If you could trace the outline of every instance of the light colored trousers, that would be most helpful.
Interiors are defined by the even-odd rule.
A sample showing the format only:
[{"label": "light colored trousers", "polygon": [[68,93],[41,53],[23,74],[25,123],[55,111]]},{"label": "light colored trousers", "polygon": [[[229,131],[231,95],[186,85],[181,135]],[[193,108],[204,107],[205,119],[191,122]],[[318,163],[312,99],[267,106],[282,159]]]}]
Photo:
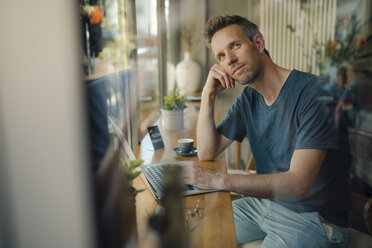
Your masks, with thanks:
[{"label": "light colored trousers", "polygon": [[247,197],[233,201],[233,210],[237,241],[239,245],[260,239],[264,239],[261,247],[266,248],[277,248],[275,247],[291,248],[342,247],[347,247],[350,236],[348,229],[346,228],[325,222],[318,212],[297,213],[284,207],[277,203],[268,199],[259,199],[251,197]]}]

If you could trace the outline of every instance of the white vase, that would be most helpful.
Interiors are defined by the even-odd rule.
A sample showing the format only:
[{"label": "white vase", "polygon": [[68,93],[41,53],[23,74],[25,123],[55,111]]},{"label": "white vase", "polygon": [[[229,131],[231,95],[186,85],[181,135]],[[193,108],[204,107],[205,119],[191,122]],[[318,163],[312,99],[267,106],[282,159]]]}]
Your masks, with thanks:
[{"label": "white vase", "polygon": [[176,80],[177,86],[180,91],[180,94],[183,95],[187,93],[197,92],[198,91],[200,87],[201,73],[201,69],[199,65],[194,61],[191,58],[190,52],[185,52],[184,54],[184,58],[181,62],[177,64],[176,69]]},{"label": "white vase", "polygon": [[175,80],[176,82],[175,73],[175,67],[172,63],[168,61],[167,64],[167,93],[168,95],[172,95],[174,94],[175,86]]},{"label": "white vase", "polygon": [[161,120],[162,128],[165,130],[176,130],[183,129],[184,125],[184,113],[183,109],[179,110],[169,110],[161,109]]}]

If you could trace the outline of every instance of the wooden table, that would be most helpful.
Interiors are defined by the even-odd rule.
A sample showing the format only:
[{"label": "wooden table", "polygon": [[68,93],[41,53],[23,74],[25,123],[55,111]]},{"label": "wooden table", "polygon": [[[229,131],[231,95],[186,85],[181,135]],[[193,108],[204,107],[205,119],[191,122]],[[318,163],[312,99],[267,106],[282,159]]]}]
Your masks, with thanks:
[{"label": "wooden table", "polygon": [[[184,209],[190,209],[194,208],[198,199],[200,202],[200,207],[204,209],[204,216],[199,222],[195,230],[188,232],[190,240],[189,247],[237,247],[230,194],[229,192],[216,192],[211,193],[184,197]],[[146,164],[159,162],[178,161],[184,161],[189,160],[196,161],[202,165],[213,170],[220,171],[226,171],[226,166],[223,160],[204,162],[199,161],[197,157],[181,157],[174,155],[172,149],[176,147],[178,138],[189,137],[196,140],[195,130],[198,113],[197,109],[192,105],[185,109],[185,125],[184,129],[177,131],[170,131],[162,130],[159,122],[158,124],[166,148],[155,151],[153,149],[149,135],[147,134],[135,152],[136,157],[144,160]],[[140,193],[136,196],[136,207],[139,247],[157,247],[148,226],[148,218],[155,212],[157,205],[155,198],[145,184],[142,177],[137,177],[134,182],[134,188],[139,189],[147,188],[144,192]]]}]

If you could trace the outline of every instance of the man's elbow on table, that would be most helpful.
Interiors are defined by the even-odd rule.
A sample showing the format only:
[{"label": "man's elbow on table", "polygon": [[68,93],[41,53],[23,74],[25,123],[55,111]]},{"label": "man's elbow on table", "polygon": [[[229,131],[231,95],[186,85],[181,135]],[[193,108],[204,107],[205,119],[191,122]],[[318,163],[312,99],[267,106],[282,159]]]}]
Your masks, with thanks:
[{"label": "man's elbow on table", "polygon": [[219,154],[214,154],[217,153],[213,151],[213,148],[203,146],[202,144],[198,143],[197,147],[198,153],[198,159],[201,161],[210,161],[214,160],[217,156]]},{"label": "man's elbow on table", "polygon": [[198,139],[197,145],[198,155],[199,160],[204,161],[209,161],[213,160],[220,154],[225,150],[225,148],[229,146],[232,142],[233,141],[219,134],[216,134],[215,138],[210,139],[203,137]]},{"label": "man's elbow on table", "polygon": [[213,147],[210,147],[202,142],[199,142],[198,140],[197,147],[198,155],[198,159],[201,161],[210,161],[215,159],[216,157],[216,156],[213,152]]},{"label": "man's elbow on table", "polygon": [[210,161],[215,159],[215,156],[209,152],[207,151],[199,151],[199,147],[198,149],[198,159],[201,161]]}]

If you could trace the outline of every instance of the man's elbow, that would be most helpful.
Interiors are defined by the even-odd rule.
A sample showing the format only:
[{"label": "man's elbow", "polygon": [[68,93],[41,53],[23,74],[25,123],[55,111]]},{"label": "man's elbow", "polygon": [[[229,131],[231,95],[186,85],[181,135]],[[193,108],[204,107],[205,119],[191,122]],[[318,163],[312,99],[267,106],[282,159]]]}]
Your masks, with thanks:
[{"label": "man's elbow", "polygon": [[215,157],[208,154],[204,154],[198,153],[198,159],[201,161],[210,161],[215,159]]},{"label": "man's elbow", "polygon": [[198,159],[201,161],[210,161],[215,159],[215,156],[209,152],[200,150],[198,148]]},{"label": "man's elbow", "polygon": [[310,192],[311,187],[305,186],[306,185],[301,185],[301,186],[297,184],[296,186],[292,188],[292,195],[296,198],[302,199],[306,197],[307,197]]}]

